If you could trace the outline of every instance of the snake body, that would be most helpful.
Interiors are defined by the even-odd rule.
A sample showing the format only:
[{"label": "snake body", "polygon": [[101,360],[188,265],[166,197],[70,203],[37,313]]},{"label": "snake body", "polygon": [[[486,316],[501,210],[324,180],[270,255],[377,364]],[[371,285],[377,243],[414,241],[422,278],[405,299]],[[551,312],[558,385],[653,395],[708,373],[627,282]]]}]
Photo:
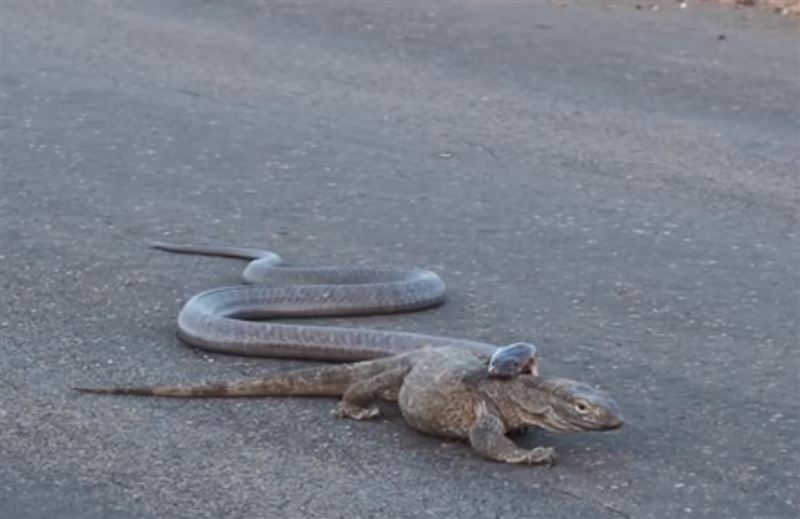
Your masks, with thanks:
[{"label": "snake body", "polygon": [[248,356],[309,359],[350,362],[400,354],[426,347],[454,346],[468,349],[488,358],[497,350],[494,345],[468,340],[395,331],[279,323],[270,319],[334,316],[373,315],[414,311],[436,306],[444,303],[445,285],[436,273],[417,268],[344,266],[324,267],[283,266],[280,256],[269,251],[234,247],[194,246],[153,243],[152,247],[166,251],[191,254],[230,257],[250,260],[243,273],[244,284],[207,290],[192,297],[181,310],[178,319],[178,334],[180,339],[193,346],[215,352]]}]

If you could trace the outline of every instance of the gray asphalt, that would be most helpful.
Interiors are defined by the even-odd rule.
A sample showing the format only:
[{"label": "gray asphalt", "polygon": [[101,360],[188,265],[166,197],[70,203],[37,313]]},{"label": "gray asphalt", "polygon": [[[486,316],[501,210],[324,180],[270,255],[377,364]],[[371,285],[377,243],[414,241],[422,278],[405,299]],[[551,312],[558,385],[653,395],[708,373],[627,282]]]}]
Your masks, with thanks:
[{"label": "gray asphalt", "polygon": [[[800,55],[795,22],[768,12],[692,2],[682,10],[677,3],[616,3],[375,3],[157,2],[2,2],[2,274],[0,448],[2,471],[0,514],[5,518],[433,517],[652,518],[788,518],[800,515],[798,420],[798,174],[800,163]],[[336,421],[329,400],[172,401],[75,395],[67,387],[114,382],[196,382],[262,374],[304,365],[298,362],[202,355],[175,339],[175,319],[182,302],[201,289],[238,283],[241,261],[171,255],[146,248],[153,239],[269,247],[291,261],[312,264],[393,263],[431,267],[448,281],[449,303],[431,312],[341,321],[507,343],[527,339],[541,346],[544,372],[583,380],[608,389],[623,408],[628,424],[617,432],[572,435],[528,434],[522,443],[557,446],[562,462],[553,469],[507,466],[478,459],[466,446],[421,436],[406,426],[393,408],[376,424]]]}]

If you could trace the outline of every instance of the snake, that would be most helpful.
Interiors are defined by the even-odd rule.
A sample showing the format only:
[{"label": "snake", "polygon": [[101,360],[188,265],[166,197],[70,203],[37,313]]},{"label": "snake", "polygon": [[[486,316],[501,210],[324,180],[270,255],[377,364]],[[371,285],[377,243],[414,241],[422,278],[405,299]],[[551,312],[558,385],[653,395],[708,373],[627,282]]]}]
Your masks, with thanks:
[{"label": "snake", "polygon": [[243,284],[210,289],[192,296],[180,310],[177,323],[179,339],[193,347],[212,352],[245,356],[320,360],[338,362],[352,362],[402,354],[428,347],[452,346],[467,349],[487,359],[498,352],[498,346],[478,341],[398,331],[299,324],[275,321],[300,318],[374,315],[416,311],[436,307],[445,302],[445,284],[437,274],[429,270],[415,267],[379,266],[306,266],[285,265],[278,254],[267,250],[222,246],[196,246],[153,242],[153,248],[168,252],[243,259],[248,261],[242,275]]}]

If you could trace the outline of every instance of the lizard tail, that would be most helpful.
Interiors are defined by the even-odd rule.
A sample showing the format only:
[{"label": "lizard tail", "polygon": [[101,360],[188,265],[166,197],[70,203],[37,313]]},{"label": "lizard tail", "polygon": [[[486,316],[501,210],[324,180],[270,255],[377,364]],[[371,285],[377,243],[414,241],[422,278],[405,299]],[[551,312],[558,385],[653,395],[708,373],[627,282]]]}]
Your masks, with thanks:
[{"label": "lizard tail", "polygon": [[358,375],[358,370],[352,365],[342,365],[312,368],[261,378],[192,386],[172,386],[164,385],[138,386],[117,386],[92,388],[76,387],[71,389],[82,393],[131,395],[161,397],[188,398],[260,397],[271,396],[342,396]]}]

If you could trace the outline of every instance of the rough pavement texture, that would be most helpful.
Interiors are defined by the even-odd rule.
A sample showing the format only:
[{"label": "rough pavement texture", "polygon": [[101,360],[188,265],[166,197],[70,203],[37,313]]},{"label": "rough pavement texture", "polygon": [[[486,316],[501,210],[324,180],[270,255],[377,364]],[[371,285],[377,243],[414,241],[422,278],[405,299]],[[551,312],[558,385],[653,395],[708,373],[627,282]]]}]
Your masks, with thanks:
[{"label": "rough pavement texture", "polygon": [[732,5],[737,8],[744,8],[757,7],[766,9],[770,9],[774,12],[782,15],[786,15],[790,14],[795,15],[800,14],[800,0],[716,0],[728,5]]},{"label": "rough pavement texture", "polygon": [[[269,4],[262,2],[2,2],[2,369],[0,419],[3,517],[129,518],[308,517],[789,518],[799,515],[797,185],[800,75],[795,27],[789,20],[756,10],[733,10],[712,4],[651,10],[584,4],[513,3]],[[175,401],[80,396],[66,390],[72,384],[217,380],[296,367],[303,363],[201,355],[176,341],[174,320],[183,301],[199,290],[238,282],[241,262],[170,255],[145,248],[149,239],[271,247],[291,261],[309,263],[394,263],[432,267],[445,277],[452,296],[445,307],[424,313],[346,321],[507,343],[527,339],[542,346],[545,372],[601,384],[617,397],[629,423],[619,432],[538,437],[560,450],[562,463],[553,469],[505,466],[478,459],[467,447],[417,435],[395,413],[379,423],[342,422],[329,416],[334,402],[323,400]]]}]

